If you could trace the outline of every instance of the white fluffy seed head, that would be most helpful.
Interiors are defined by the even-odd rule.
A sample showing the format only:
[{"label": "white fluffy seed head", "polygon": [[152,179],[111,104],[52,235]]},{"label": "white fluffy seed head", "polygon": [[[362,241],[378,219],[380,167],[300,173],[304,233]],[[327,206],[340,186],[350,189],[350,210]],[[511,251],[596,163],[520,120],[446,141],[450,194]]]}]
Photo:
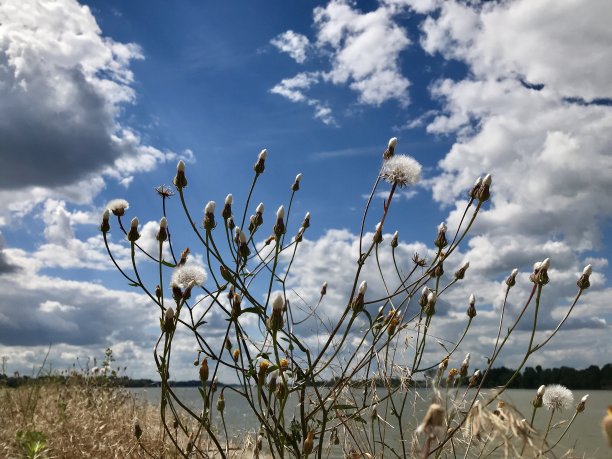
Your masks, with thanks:
[{"label": "white fluffy seed head", "polygon": [[550,410],[562,411],[569,408],[573,404],[574,398],[572,391],[561,385],[556,384],[547,386],[543,398],[543,405]]},{"label": "white fluffy seed head", "polygon": [[395,155],[385,161],[381,171],[381,177],[386,181],[392,184],[395,184],[400,187],[403,187],[416,184],[420,180],[421,166],[414,158],[406,155]]},{"label": "white fluffy seed head", "polygon": [[592,266],[593,265],[589,264],[583,269],[583,274],[587,276],[590,276],[592,273]]},{"label": "white fluffy seed head", "polygon": [[131,228],[137,228],[139,224],[139,221],[137,217],[134,217],[131,221]]},{"label": "white fluffy seed head", "polygon": [[474,305],[476,300],[475,297],[476,296],[472,293],[469,298],[469,303],[470,305]]},{"label": "white fluffy seed head", "polygon": [[390,148],[395,148],[397,144],[397,138],[395,137],[393,137],[389,139],[388,146]]},{"label": "white fluffy seed head", "polygon": [[167,221],[166,217],[162,217],[159,224],[160,228],[164,228],[165,230],[167,227]]},{"label": "white fluffy seed head", "polygon": [[256,212],[259,213],[263,214],[264,210],[264,206],[263,203],[259,203],[259,204],[256,208]]},{"label": "white fluffy seed head", "polygon": [[177,267],[173,272],[171,279],[171,285],[176,285],[182,288],[192,288],[195,286],[203,285],[207,278],[206,270],[201,266],[194,263],[187,263],[187,264]]},{"label": "white fluffy seed head", "polygon": [[234,226],[234,234],[236,238],[239,238],[240,236],[241,231],[240,227],[236,226],[235,228]]},{"label": "white fluffy seed head", "polygon": [[233,196],[232,194],[228,194],[225,199],[225,204],[227,205],[231,205],[233,202]]},{"label": "white fluffy seed head", "polygon": [[441,222],[438,226],[438,232],[446,232],[447,230],[447,226],[445,222]]},{"label": "white fluffy seed head", "polygon": [[282,294],[278,293],[274,298],[272,302],[272,307],[274,311],[278,312],[282,311],[282,310],[284,306],[284,300]]},{"label": "white fluffy seed head", "polygon": [[543,260],[540,266],[541,269],[548,269],[550,265],[550,258],[545,258],[547,259]]},{"label": "white fluffy seed head", "polygon": [[276,214],[277,220],[282,220],[284,217],[284,207],[282,204],[278,209]]},{"label": "white fluffy seed head", "polygon": [[263,149],[259,154],[258,159],[261,160],[265,160],[267,157],[267,149]]},{"label": "white fluffy seed head", "polygon": [[210,201],[206,204],[205,209],[205,213],[208,214],[214,214],[216,206],[216,204],[214,201]]},{"label": "white fluffy seed head", "polygon": [[295,182],[300,182],[302,178],[302,173],[298,173],[295,178]]},{"label": "white fluffy seed head", "polygon": [[129,202],[124,199],[114,199],[110,201],[109,201],[106,207],[111,211],[115,212],[120,211],[124,211],[128,209],[129,207]]},{"label": "white fluffy seed head", "polygon": [[179,160],[177,164],[177,171],[182,172],[186,171],[185,170],[185,162],[183,160]]},{"label": "white fluffy seed head", "polygon": [[364,295],[367,289],[367,283],[364,279],[364,281],[362,281],[359,287],[358,292],[360,295]]},{"label": "white fluffy seed head", "polygon": [[482,184],[486,186],[490,186],[492,179],[491,174],[487,174],[484,178],[482,182]]}]

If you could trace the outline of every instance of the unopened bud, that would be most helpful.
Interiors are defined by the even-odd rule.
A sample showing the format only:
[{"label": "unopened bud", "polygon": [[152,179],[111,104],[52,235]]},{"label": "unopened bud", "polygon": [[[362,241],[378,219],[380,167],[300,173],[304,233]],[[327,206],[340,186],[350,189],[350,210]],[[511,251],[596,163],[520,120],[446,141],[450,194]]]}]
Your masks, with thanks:
[{"label": "unopened bud", "polygon": [[477,194],[481,186],[482,182],[482,177],[478,177],[478,178],[469,193],[469,196],[474,199],[477,197]]},{"label": "unopened bud", "polygon": [[397,139],[396,137],[392,137],[389,141],[388,143],[388,147],[387,148],[383,154],[383,158],[386,160],[392,157],[394,154],[397,143]]},{"label": "unopened bud", "polygon": [[474,318],[477,314],[475,306],[475,298],[474,294],[471,294],[469,298],[469,303],[467,311],[467,314],[470,319]]},{"label": "unopened bud", "polygon": [[584,395],[581,400],[577,405],[576,408],[576,412],[579,413],[583,412],[585,408],[586,402],[589,396],[589,394]]},{"label": "unopened bud", "polygon": [[217,402],[216,406],[218,411],[222,413],[224,411],[225,405],[225,401],[223,393],[223,391],[222,390],[217,400]]},{"label": "unopened bud", "polygon": [[258,157],[257,161],[254,166],[254,170],[256,174],[260,174],[264,172],[265,168],[265,161],[267,157],[267,149],[262,149]]},{"label": "unopened bud", "polygon": [[578,287],[582,290],[588,289],[590,286],[590,276],[592,273],[592,268],[591,263],[584,268],[582,275],[579,278],[577,282]]},{"label": "unopened bud", "polygon": [[272,302],[272,314],[268,317],[267,322],[269,329],[274,332],[282,328],[284,324],[283,315],[283,311],[285,304],[282,294],[277,294],[274,298]]},{"label": "unopened bud", "polygon": [[434,244],[439,248],[441,249],[448,245],[448,242],[446,238],[446,234],[447,228],[446,224],[443,221],[438,227],[438,233],[436,239],[434,240]]},{"label": "unopened bud", "polygon": [[277,221],[276,219],[276,224],[274,227],[274,232],[277,237],[279,237],[286,232],[286,230],[283,219],[284,219],[284,207],[282,204],[278,209],[276,215]]},{"label": "unopened bud", "polygon": [[477,193],[476,191],[475,196],[481,203],[487,201],[490,197],[490,187],[492,180],[491,175],[487,174],[482,181],[482,182],[478,188]]},{"label": "unopened bud", "polygon": [[394,231],[396,232],[394,233],[390,244],[392,248],[397,248],[398,246],[398,241],[399,233],[398,231]]},{"label": "unopened bud", "polygon": [[138,231],[138,227],[139,223],[138,218],[134,217],[131,221],[131,226],[127,236],[128,241],[133,242],[137,241],[140,237],[140,233]]},{"label": "unopened bud", "polygon": [[516,283],[516,277],[518,273],[518,269],[516,267],[511,273],[505,282],[508,287],[513,287]]},{"label": "unopened bud", "polygon": [[323,296],[326,295],[327,291],[328,284],[326,280],[322,285],[320,293],[322,297]]},{"label": "unopened bud", "polygon": [[100,231],[104,233],[108,232],[110,229],[109,219],[110,217],[110,213],[109,209],[105,209],[102,216],[102,222],[100,226]]},{"label": "unopened bud", "polygon": [[382,232],[382,222],[380,222],[376,225],[375,232],[373,238],[373,242],[374,244],[378,244],[382,242],[383,241]]},{"label": "unopened bud", "polygon": [[365,293],[367,289],[367,282],[363,280],[359,287],[358,292],[356,296],[353,300],[351,306],[355,314],[359,313],[363,310],[364,304],[364,299]]},{"label": "unopened bud", "polygon": [[235,320],[241,313],[241,305],[242,297],[240,294],[236,293],[233,297],[232,302],[232,316]]},{"label": "unopened bud", "polygon": [[294,192],[299,190],[301,178],[302,178],[302,174],[300,173],[296,175],[294,182],[291,188],[292,192],[293,190]]},{"label": "unopened bud", "polygon": [[307,212],[305,215],[304,219],[302,223],[302,227],[307,228],[310,226],[310,212]]},{"label": "unopened bud", "polygon": [[214,212],[215,212],[216,204],[214,201],[209,201],[205,207],[205,214],[203,222],[203,226],[206,230],[210,231],[216,227],[215,219]]},{"label": "unopened bud", "polygon": [[428,296],[430,292],[429,288],[426,286],[424,286],[421,292],[421,295],[418,301],[418,302],[421,307],[425,307],[427,303],[428,297]]},{"label": "unopened bud", "polygon": [[175,315],[173,307],[169,307],[164,314],[163,331],[167,333],[170,333],[175,329],[174,318]]},{"label": "unopened bud", "polygon": [[540,285],[546,285],[549,281],[548,273],[548,269],[550,265],[550,259],[546,258],[543,262],[536,262],[534,265],[534,271],[530,276],[530,280],[534,283]]},{"label": "unopened bud", "polygon": [[156,238],[159,242],[163,242],[167,240],[168,235],[167,230],[167,222],[166,217],[162,217],[159,224],[159,229]]},{"label": "unopened bud", "polygon": [[466,356],[463,361],[460,368],[459,373],[461,377],[465,377],[467,374],[469,368],[470,358],[470,353],[467,353]]},{"label": "unopened bud", "polygon": [[425,308],[425,312],[427,316],[431,316],[435,314],[436,313],[435,304],[436,306],[437,297],[435,293],[430,291],[427,298],[427,302]]},{"label": "unopened bud", "polygon": [[201,364],[199,371],[199,376],[202,383],[206,383],[209,377],[209,369],[206,358],[204,358]]},{"label": "unopened bud", "polygon": [[177,170],[176,175],[173,181],[174,185],[179,189],[183,188],[187,186],[187,180],[185,174],[185,162],[182,160],[180,160],[177,165]]},{"label": "unopened bud", "polygon": [[470,265],[469,261],[466,261],[455,273],[455,278],[459,280],[462,280],[465,276],[465,274]]},{"label": "unopened bud", "polygon": [[240,352],[239,348],[237,348],[233,350],[232,355],[234,362],[237,363],[240,357]]},{"label": "unopened bud", "polygon": [[304,455],[307,456],[313,451],[314,443],[314,431],[310,430],[307,434],[305,440],[304,438],[303,451]]},{"label": "unopened bud", "polygon": [[228,194],[225,199],[224,207],[222,213],[222,218],[223,216],[224,220],[228,220],[231,217],[232,213],[232,209],[231,207],[233,202],[233,198],[232,194]]}]

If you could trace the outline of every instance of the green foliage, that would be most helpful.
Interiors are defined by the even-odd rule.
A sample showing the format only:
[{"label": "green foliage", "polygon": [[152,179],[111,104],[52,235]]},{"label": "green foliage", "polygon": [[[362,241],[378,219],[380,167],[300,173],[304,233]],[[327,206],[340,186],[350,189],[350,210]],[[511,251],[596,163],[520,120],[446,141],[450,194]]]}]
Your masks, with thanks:
[{"label": "green foliage", "polygon": [[16,441],[19,447],[23,459],[39,459],[46,458],[48,450],[47,447],[47,437],[42,432],[27,430],[26,431],[20,430],[16,432]]}]

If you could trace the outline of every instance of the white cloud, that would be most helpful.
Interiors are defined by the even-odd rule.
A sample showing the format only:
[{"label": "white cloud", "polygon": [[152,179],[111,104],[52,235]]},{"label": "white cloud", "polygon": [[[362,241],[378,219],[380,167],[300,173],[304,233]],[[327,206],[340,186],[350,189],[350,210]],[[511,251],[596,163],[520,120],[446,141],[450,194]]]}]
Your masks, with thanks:
[{"label": "white cloud", "polygon": [[[150,171],[160,162],[176,159],[176,154],[143,144],[138,134],[117,120],[123,106],[134,102],[133,76],[130,66],[131,61],[144,58],[138,45],[120,43],[104,36],[89,8],[73,0],[51,2],[38,0],[11,0],[0,3],[0,95],[3,101],[0,111],[0,138],[0,194],[11,193],[11,199],[1,201],[24,212],[51,196],[82,203],[90,201],[104,187],[104,177],[111,177],[128,184],[130,176],[137,172]],[[1,204],[0,214],[7,214],[9,205]]]},{"label": "white cloud", "polygon": [[293,59],[300,64],[305,62],[307,55],[307,51],[310,44],[309,39],[304,35],[295,32],[289,29],[271,40],[270,43],[282,52],[286,53]]}]

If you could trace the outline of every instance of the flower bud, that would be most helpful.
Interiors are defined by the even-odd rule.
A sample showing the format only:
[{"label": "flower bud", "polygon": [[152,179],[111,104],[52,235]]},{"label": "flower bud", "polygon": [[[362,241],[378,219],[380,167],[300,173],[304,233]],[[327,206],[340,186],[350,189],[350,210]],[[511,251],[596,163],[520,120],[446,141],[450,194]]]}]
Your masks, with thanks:
[{"label": "flower bud", "polygon": [[534,283],[538,285],[546,285],[549,281],[548,272],[547,272],[550,265],[550,259],[546,258],[543,262],[535,263],[533,272],[530,276],[530,280]]},{"label": "flower bud", "polygon": [[418,301],[418,302],[421,307],[425,307],[427,303],[428,297],[428,296],[430,292],[429,288],[426,286],[424,286],[421,292],[421,295]]},{"label": "flower bud", "polygon": [[241,305],[242,297],[239,293],[235,293],[232,300],[232,318],[236,319],[241,313]]},{"label": "flower bud", "polygon": [[231,217],[232,213],[232,209],[231,207],[233,202],[233,198],[232,194],[228,194],[225,199],[224,207],[222,213],[222,218],[223,216],[224,220],[228,220]]},{"label": "flower bud", "polygon": [[258,383],[261,387],[265,381],[265,378],[267,371],[269,367],[269,361],[267,360],[261,360],[259,366],[258,379]]},{"label": "flower bud", "polygon": [[482,177],[478,177],[478,178],[469,193],[469,196],[474,199],[477,197],[477,194],[481,186],[482,182]]},{"label": "flower bud", "polygon": [[435,431],[444,427],[445,417],[445,410],[441,405],[436,403],[432,403],[429,407],[423,420],[416,430],[416,433],[424,433],[428,435],[433,435]]},{"label": "flower bud", "polygon": [[131,226],[127,236],[128,241],[133,242],[137,241],[140,237],[140,233],[138,232],[138,228],[139,222],[137,217],[134,217],[131,221]]},{"label": "flower bud", "polygon": [[586,402],[589,396],[589,394],[584,395],[581,400],[577,405],[576,408],[576,412],[579,413],[583,412],[585,408]]},{"label": "flower bud", "polygon": [[516,277],[518,273],[518,269],[516,267],[511,273],[505,282],[508,287],[513,287],[516,283]]},{"label": "flower bud", "polygon": [[476,191],[475,196],[481,203],[487,201],[490,197],[490,187],[492,180],[491,175],[487,174],[482,181],[482,182],[478,188],[477,193]]},{"label": "flower bud", "polygon": [[314,431],[310,430],[307,434],[306,438],[304,439],[303,450],[304,455],[307,456],[313,451],[314,443]]},{"label": "flower bud", "polygon": [[109,209],[105,209],[102,216],[102,222],[100,226],[100,231],[104,233],[107,233],[110,229],[109,219],[110,217],[110,213]]},{"label": "flower bud", "polygon": [[267,149],[262,149],[258,157],[257,161],[254,166],[254,170],[256,174],[260,174],[264,172],[265,168],[265,161],[267,157]]},{"label": "flower bud", "polygon": [[271,331],[275,332],[283,327],[284,323],[283,318],[283,311],[285,304],[282,294],[277,294],[274,298],[272,302],[272,314],[268,317],[267,322],[268,327]]},{"label": "flower bud", "polygon": [[225,401],[223,393],[223,391],[222,390],[217,400],[217,404],[216,405],[217,409],[221,414],[224,410],[225,406]]},{"label": "flower bud", "polygon": [[236,364],[239,360],[240,356],[240,352],[239,348],[237,348],[233,350],[232,355],[234,361]]},{"label": "flower bud", "polygon": [[436,293],[430,291],[427,297],[427,302],[425,308],[425,312],[427,316],[431,316],[435,314],[436,312],[435,306],[436,304],[437,298]]},{"label": "flower bud", "polygon": [[307,212],[305,215],[304,219],[302,223],[302,227],[307,228],[310,226],[310,212]]},{"label": "flower bud", "polygon": [[274,234],[278,237],[279,237],[286,232],[286,230],[283,219],[284,219],[284,207],[282,204],[278,209],[276,215],[277,221],[276,219],[276,224],[274,227]]},{"label": "flower bud", "polygon": [[287,371],[289,367],[289,363],[287,359],[285,358],[281,358],[279,362],[279,367],[280,371]]},{"label": "flower bud", "polygon": [[396,232],[394,233],[390,244],[392,248],[397,248],[398,246],[398,241],[399,233],[398,231],[394,231]]},{"label": "flower bud", "polygon": [[375,232],[373,238],[373,242],[374,244],[378,244],[382,242],[383,241],[382,232],[382,222],[380,222],[376,225]]},{"label": "flower bud", "polygon": [[438,234],[435,240],[434,239],[434,244],[439,248],[441,249],[448,245],[448,242],[446,238],[446,234],[447,228],[446,224],[443,221],[438,227]]},{"label": "flower bud", "polygon": [[546,387],[545,385],[541,385],[538,389],[535,397],[532,401],[532,405],[536,408],[538,408],[542,407],[543,403],[543,398],[545,391]]},{"label": "flower bud", "polygon": [[470,358],[470,353],[467,353],[466,356],[463,361],[460,368],[459,373],[461,377],[465,377],[467,374],[469,368]]},{"label": "flower bud", "polygon": [[209,377],[209,369],[206,358],[204,358],[201,364],[199,371],[199,375],[200,379],[203,384],[206,383]]},{"label": "flower bud", "polygon": [[480,370],[476,370],[471,378],[469,379],[468,383],[468,387],[474,387],[478,385],[478,383],[480,376]]},{"label": "flower bud", "polygon": [[159,229],[156,238],[159,242],[163,242],[167,240],[168,236],[167,227],[167,221],[166,217],[162,217],[159,224]]},{"label": "flower bud", "polygon": [[397,143],[397,137],[393,137],[389,140],[387,149],[385,150],[383,154],[383,158],[386,160],[392,157],[394,154]]},{"label": "flower bud", "polygon": [[363,310],[365,293],[367,289],[367,282],[363,280],[358,289],[357,296],[353,300],[351,306],[355,314],[357,314]]},{"label": "flower bud", "polygon": [[160,301],[162,294],[162,290],[160,286],[161,285],[157,285],[155,290],[155,294],[158,300],[159,301]]},{"label": "flower bud", "polygon": [[205,214],[203,222],[203,227],[208,231],[210,231],[216,227],[214,212],[215,212],[216,204],[214,201],[209,201],[205,207]]},{"label": "flower bud", "polygon": [[469,298],[469,303],[467,311],[467,314],[470,319],[474,318],[477,314],[475,306],[475,298],[474,294],[471,294]]},{"label": "flower bud", "polygon": [[588,289],[590,286],[590,276],[592,273],[592,266],[593,265],[589,264],[584,269],[582,274],[578,280],[577,282],[577,286],[582,290]]},{"label": "flower bud", "polygon": [[326,280],[322,285],[320,293],[322,297],[323,296],[326,295],[327,291],[328,284]]},{"label": "flower bud", "polygon": [[182,160],[180,160],[177,165],[177,170],[175,178],[173,180],[174,185],[179,189],[183,188],[187,186],[187,180],[185,174],[185,162]]},{"label": "flower bud", "polygon": [[462,280],[465,276],[465,274],[470,265],[469,261],[466,261],[455,273],[455,278],[459,280]]},{"label": "flower bud", "polygon": [[301,178],[302,178],[302,174],[300,173],[296,175],[294,182],[291,188],[292,191],[294,192],[299,190]]}]

